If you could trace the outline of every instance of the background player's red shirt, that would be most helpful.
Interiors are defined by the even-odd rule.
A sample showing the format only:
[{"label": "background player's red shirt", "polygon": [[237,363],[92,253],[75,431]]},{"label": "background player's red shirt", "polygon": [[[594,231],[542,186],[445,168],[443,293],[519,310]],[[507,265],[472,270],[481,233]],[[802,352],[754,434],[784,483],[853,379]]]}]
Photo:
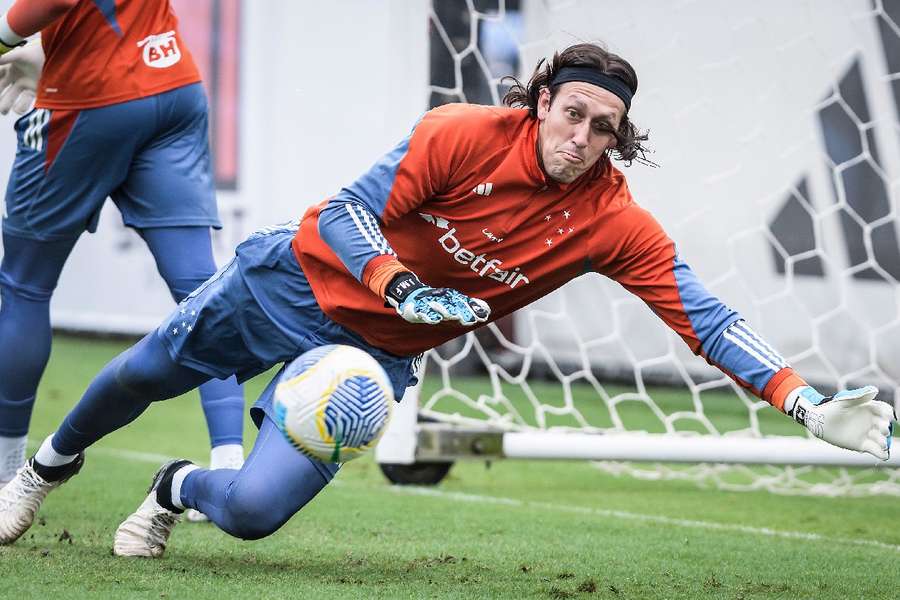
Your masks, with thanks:
[{"label": "background player's red shirt", "polygon": [[36,106],[41,108],[62,109],[83,109],[118,103],[155,94],[200,81],[200,75],[177,30],[177,19],[168,0],[80,0],[66,10],[68,2],[56,0],[19,0],[8,12],[9,24],[16,33],[26,36],[34,32],[29,30],[35,23],[42,27],[41,34],[46,61],[38,86]]}]

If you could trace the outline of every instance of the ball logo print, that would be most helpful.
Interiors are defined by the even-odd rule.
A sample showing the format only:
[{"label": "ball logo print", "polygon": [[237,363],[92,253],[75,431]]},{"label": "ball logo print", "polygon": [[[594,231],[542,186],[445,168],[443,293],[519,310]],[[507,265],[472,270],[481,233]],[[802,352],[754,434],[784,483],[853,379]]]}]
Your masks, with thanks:
[{"label": "ball logo print", "polygon": [[345,462],[362,455],[378,442],[390,418],[394,402],[393,388],[387,375],[377,361],[364,351],[349,346],[326,345],[305,353],[290,363],[283,373],[274,393],[275,422],[293,446],[308,456],[327,462]]},{"label": "ball logo print", "polygon": [[143,47],[143,60],[146,65],[155,68],[165,68],[173,65],[179,62],[181,58],[181,53],[176,40],[174,31],[170,31],[160,34],[151,35],[138,42],[138,47]]}]

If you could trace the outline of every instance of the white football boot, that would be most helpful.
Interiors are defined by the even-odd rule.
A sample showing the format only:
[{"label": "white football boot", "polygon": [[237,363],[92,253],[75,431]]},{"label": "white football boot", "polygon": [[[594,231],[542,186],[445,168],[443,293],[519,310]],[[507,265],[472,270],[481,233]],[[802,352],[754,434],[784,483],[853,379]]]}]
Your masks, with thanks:
[{"label": "white football boot", "polygon": [[[210,459],[210,470],[227,469],[240,470],[244,464],[243,447],[239,444],[226,444],[212,448]],[[185,520],[194,523],[208,522],[210,520],[204,513],[192,508],[185,511]]]},{"label": "white football boot", "polygon": [[0,545],[12,544],[30,528],[43,501],[49,493],[73,476],[82,468],[85,454],[80,453],[73,461],[65,465],[56,467],[45,467],[37,463],[33,457],[20,467],[13,478],[0,490]]},{"label": "white football boot", "polygon": [[147,496],[138,509],[122,522],[115,533],[113,551],[116,556],[160,557],[165,551],[169,536],[180,519],[183,510],[174,506],[171,500],[173,475],[184,467],[193,465],[189,460],[175,460],[166,463],[155,474]]}]

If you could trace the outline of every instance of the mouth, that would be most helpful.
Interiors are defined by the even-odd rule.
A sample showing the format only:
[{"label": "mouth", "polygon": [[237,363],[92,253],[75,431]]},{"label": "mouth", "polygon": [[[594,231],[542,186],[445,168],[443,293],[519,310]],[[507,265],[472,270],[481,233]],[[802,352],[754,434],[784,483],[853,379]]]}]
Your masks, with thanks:
[{"label": "mouth", "polygon": [[560,150],[558,153],[568,162],[575,164],[579,164],[583,162],[583,158],[575,154],[568,152],[564,150]]}]

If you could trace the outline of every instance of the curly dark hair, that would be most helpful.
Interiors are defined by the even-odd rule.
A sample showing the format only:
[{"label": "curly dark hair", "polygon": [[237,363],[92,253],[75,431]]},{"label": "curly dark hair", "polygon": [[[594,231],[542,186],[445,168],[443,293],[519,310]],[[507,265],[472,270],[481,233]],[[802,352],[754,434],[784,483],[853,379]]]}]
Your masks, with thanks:
[{"label": "curly dark hair", "polygon": [[[568,47],[564,51],[555,53],[551,60],[541,59],[536,66],[533,75],[526,86],[513,77],[503,78],[512,84],[503,101],[506,106],[528,108],[531,115],[536,118],[539,96],[542,88],[549,88],[551,101],[561,84],[551,85],[550,83],[561,68],[574,66],[595,68],[608,76],[617,78],[626,84],[633,94],[637,92],[638,82],[636,73],[631,65],[623,58],[595,44],[583,43]],[[633,161],[653,165],[645,156],[649,150],[644,144],[649,138],[648,133],[640,131],[631,121],[626,112],[616,133],[617,143],[616,147],[608,152],[615,159],[624,161],[629,166]]]}]

